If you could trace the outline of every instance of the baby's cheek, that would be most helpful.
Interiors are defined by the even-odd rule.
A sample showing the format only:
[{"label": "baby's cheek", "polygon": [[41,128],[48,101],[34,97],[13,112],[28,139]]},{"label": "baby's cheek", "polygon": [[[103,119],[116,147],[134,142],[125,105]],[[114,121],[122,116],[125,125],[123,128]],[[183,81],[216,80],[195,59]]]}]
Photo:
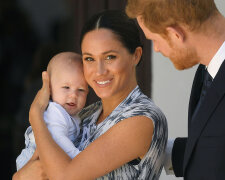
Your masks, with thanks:
[{"label": "baby's cheek", "polygon": [[80,107],[80,111],[83,107],[84,109],[84,107],[86,103],[86,96],[84,96],[81,98]]}]

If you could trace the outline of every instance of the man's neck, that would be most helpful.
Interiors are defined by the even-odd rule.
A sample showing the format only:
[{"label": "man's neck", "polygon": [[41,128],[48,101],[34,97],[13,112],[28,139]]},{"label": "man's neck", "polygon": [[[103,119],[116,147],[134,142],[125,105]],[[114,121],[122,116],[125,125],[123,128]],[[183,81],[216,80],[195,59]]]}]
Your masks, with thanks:
[{"label": "man's neck", "polygon": [[193,32],[191,38],[192,36],[192,41],[194,46],[195,46],[197,53],[200,58],[199,61],[200,63],[207,66],[210,62],[211,60],[214,56],[225,40],[225,18],[220,14],[213,19],[213,22],[209,23],[208,22],[208,27],[206,27],[207,31],[197,32]]}]

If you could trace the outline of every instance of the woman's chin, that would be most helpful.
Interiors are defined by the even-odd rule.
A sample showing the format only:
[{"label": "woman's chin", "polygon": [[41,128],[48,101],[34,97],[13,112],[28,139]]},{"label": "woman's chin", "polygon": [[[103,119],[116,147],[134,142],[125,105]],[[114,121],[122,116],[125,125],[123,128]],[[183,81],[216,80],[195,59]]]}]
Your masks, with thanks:
[{"label": "woman's chin", "polygon": [[108,98],[112,97],[112,93],[111,93],[108,91],[95,91],[97,96],[102,99],[108,99]]}]

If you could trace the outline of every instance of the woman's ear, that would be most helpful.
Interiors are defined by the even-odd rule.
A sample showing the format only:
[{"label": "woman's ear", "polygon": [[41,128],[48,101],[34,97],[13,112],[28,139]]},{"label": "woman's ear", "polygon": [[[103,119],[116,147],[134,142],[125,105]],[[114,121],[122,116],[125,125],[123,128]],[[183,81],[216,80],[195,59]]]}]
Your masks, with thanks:
[{"label": "woman's ear", "polygon": [[142,47],[137,47],[134,54],[134,60],[135,66],[140,62],[142,55]]},{"label": "woman's ear", "polygon": [[179,26],[170,26],[166,28],[167,32],[167,35],[173,42],[176,41],[184,42],[185,38],[185,33],[183,28]]}]

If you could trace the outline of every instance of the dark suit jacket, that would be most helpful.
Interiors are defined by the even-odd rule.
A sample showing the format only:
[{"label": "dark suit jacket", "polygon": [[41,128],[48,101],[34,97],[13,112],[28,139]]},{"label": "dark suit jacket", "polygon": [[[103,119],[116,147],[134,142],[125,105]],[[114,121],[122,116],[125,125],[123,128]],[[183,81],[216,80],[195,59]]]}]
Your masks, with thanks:
[{"label": "dark suit jacket", "polygon": [[225,180],[225,60],[219,70],[211,85],[207,91],[205,97],[200,106],[197,113],[193,116],[193,114],[199,98],[203,81],[203,70],[206,66],[200,65],[197,69],[193,84],[192,89],[189,105],[188,122],[188,138],[178,138],[175,140],[172,152],[172,160],[174,171],[176,176],[180,177],[184,177],[185,180]]}]

